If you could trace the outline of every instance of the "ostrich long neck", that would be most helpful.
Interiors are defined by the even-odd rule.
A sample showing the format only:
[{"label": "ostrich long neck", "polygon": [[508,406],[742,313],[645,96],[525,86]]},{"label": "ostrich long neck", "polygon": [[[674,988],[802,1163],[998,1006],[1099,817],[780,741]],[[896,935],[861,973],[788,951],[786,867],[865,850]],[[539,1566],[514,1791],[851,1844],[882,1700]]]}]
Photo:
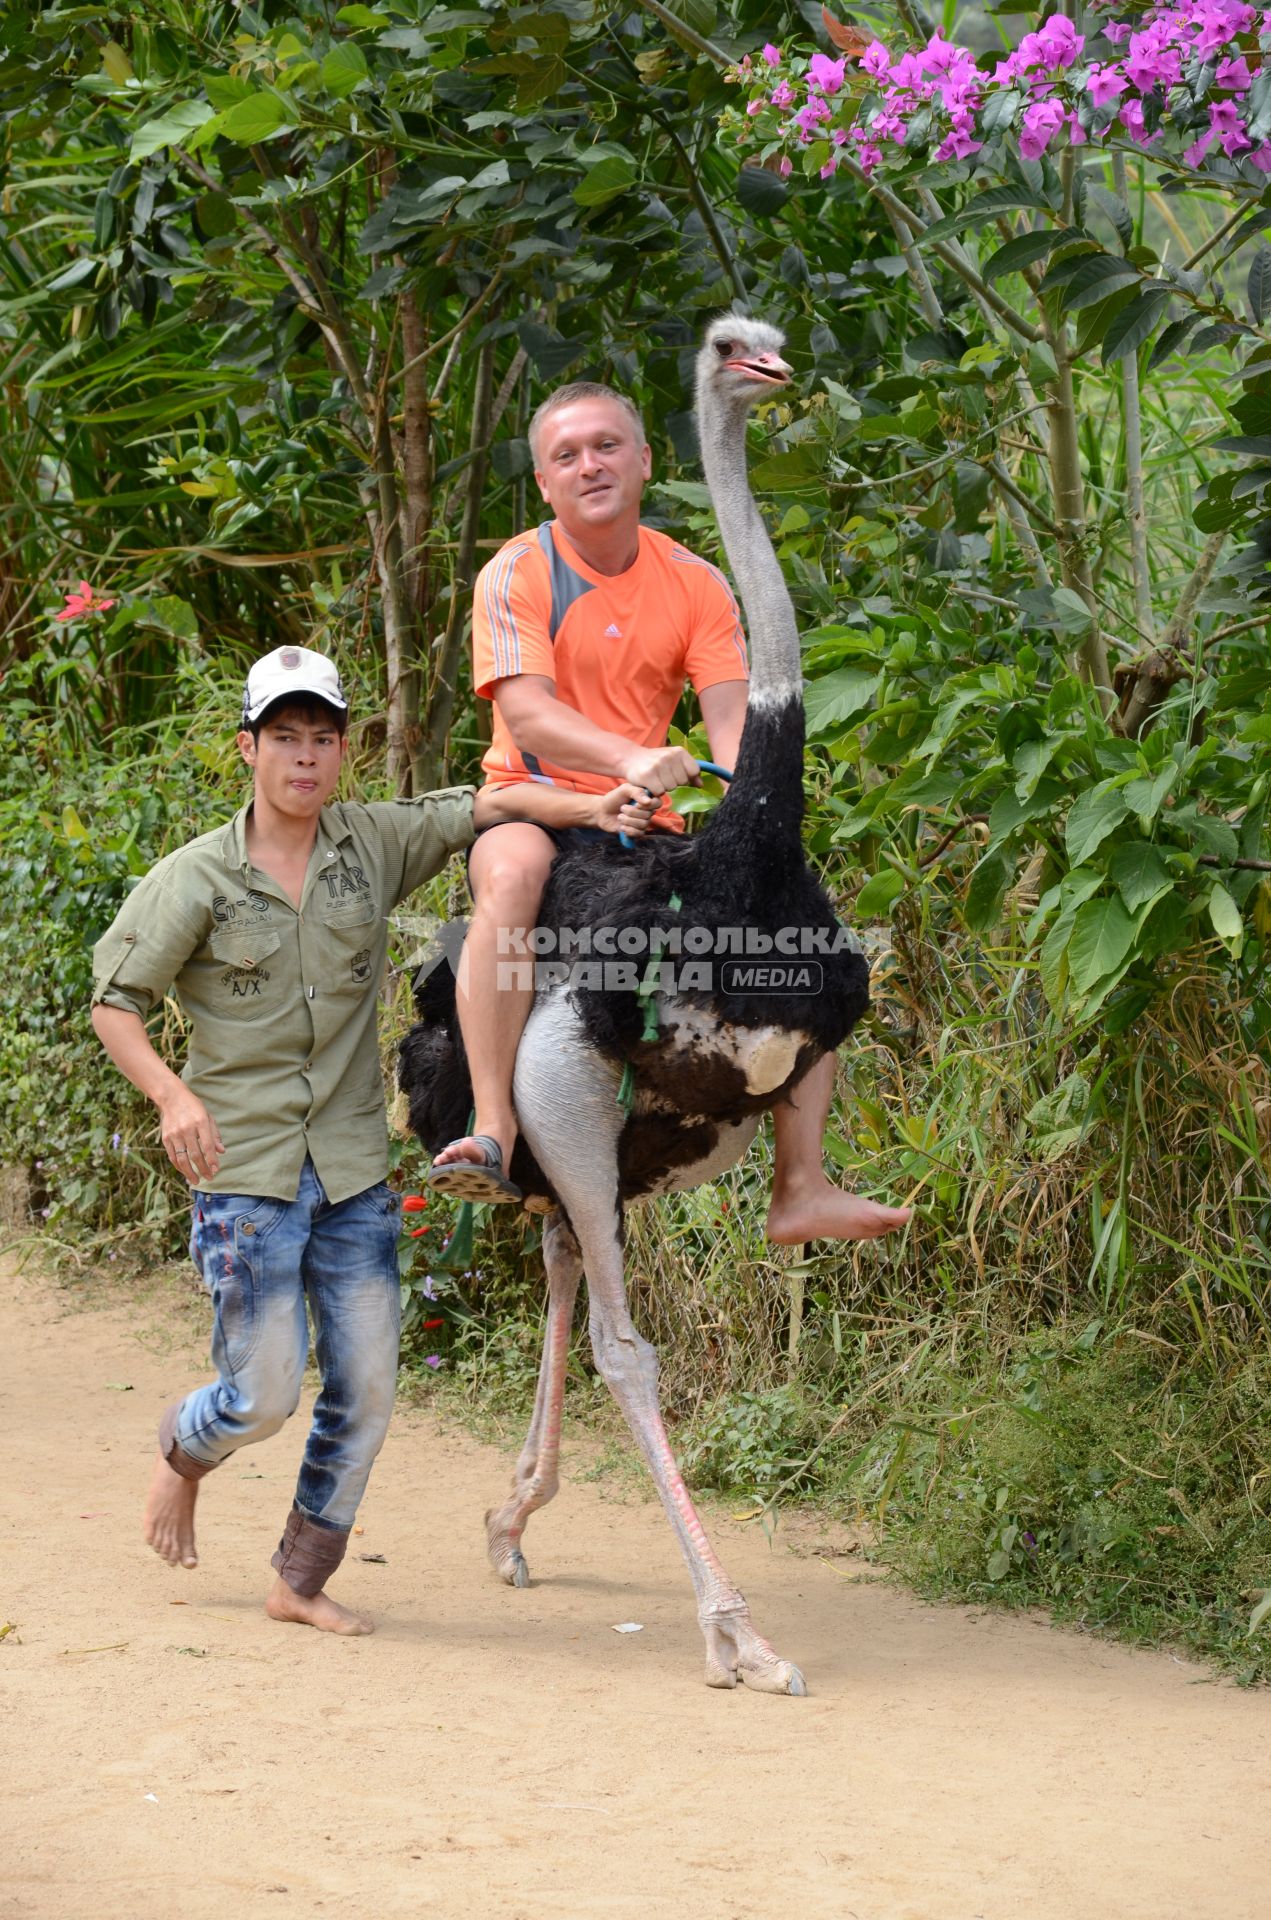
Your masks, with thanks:
[{"label": "ostrich long neck", "polygon": [[802,700],[801,656],[793,606],[766,528],[753,499],[748,482],[745,441],[748,407],[721,405],[702,382],[698,389],[698,416],[703,464],[724,547],[745,611],[751,650],[750,710]]}]

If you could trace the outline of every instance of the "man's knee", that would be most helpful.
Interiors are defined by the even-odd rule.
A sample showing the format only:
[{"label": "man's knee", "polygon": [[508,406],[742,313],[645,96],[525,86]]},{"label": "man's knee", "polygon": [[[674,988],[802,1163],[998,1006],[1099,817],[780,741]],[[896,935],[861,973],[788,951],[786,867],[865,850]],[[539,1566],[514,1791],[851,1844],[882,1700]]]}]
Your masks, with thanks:
[{"label": "man's knee", "polygon": [[550,838],[539,829],[530,827],[496,829],[478,842],[471,863],[471,879],[478,914],[496,917],[500,924],[534,924],[556,848]]}]

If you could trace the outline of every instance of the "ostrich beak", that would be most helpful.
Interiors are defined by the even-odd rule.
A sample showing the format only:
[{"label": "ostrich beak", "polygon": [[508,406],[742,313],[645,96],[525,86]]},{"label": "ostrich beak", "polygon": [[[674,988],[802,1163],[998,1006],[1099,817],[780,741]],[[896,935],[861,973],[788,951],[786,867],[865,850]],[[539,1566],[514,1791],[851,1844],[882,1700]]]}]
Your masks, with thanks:
[{"label": "ostrich beak", "polygon": [[778,387],[788,382],[792,376],[792,368],[775,353],[767,352],[758,354],[748,359],[736,359],[726,362],[728,369],[761,383]]}]

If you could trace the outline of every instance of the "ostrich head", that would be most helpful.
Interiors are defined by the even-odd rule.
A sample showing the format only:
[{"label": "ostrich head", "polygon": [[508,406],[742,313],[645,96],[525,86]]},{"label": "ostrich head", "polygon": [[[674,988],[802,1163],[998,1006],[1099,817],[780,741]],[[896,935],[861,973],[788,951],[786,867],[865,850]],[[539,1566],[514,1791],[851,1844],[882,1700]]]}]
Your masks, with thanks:
[{"label": "ostrich head", "polygon": [[773,391],[785,385],[791,377],[791,369],[781,356],[785,336],[767,322],[733,313],[711,322],[697,364],[698,406],[707,401],[748,410],[759,402],[765,391]]}]

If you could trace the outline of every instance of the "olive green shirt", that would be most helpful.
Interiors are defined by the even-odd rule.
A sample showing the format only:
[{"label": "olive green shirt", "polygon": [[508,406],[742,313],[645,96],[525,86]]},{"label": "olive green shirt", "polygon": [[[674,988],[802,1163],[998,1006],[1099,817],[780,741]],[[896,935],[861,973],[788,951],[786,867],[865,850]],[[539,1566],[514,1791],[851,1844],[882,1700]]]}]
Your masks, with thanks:
[{"label": "olive green shirt", "polygon": [[377,998],[385,968],[389,911],[473,840],[473,789],[456,787],[406,802],[329,804],[322,811],[298,911],[276,882],[250,864],[246,840],[250,802],[228,823],[166,856],[140,881],[94,950],[94,1001],[146,1017],[172,986],[192,1025],[182,1077],[219,1126],[226,1151],[216,1177],[198,1184],[206,1190],[294,1200],[305,1157],[310,1157],[330,1203],[347,1199],[386,1177],[387,1128],[377,1040]]}]

